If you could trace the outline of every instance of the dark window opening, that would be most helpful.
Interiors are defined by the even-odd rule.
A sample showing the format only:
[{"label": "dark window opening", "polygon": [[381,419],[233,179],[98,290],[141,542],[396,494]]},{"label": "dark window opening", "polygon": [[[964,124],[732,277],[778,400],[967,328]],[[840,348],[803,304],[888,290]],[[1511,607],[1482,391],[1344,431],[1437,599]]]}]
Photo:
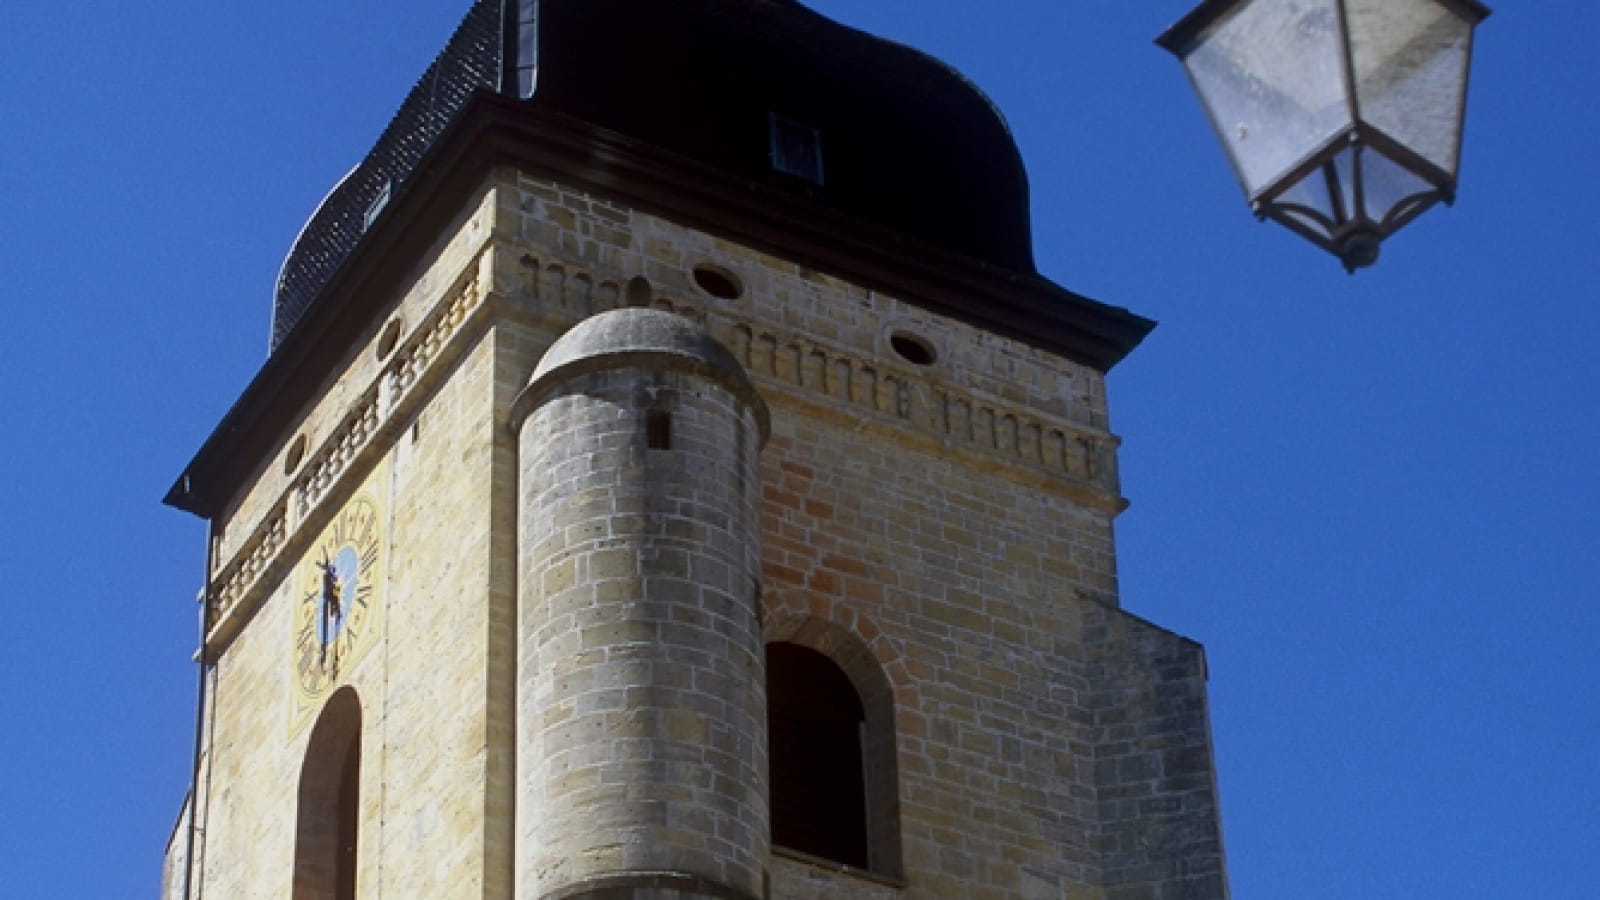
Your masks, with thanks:
[{"label": "dark window opening", "polygon": [[359,741],[352,741],[347,749],[339,783],[336,820],[335,900],[356,900],[356,874],[358,829]]},{"label": "dark window opening", "polygon": [[774,844],[857,868],[869,869],[866,784],[863,753],[865,716],[860,698],[846,674],[825,655],[793,643],[776,643],[767,645],[767,686],[771,813]]},{"label": "dark window opening", "polygon": [[695,283],[708,294],[719,299],[736,299],[741,295],[742,289],[734,278],[725,272],[709,266],[702,265],[695,268],[692,273]]},{"label": "dark window opening", "polygon": [[822,185],[824,180],[821,141],[817,128],[772,112],[769,116],[771,164],[774,170],[802,179],[816,185]]},{"label": "dark window opening", "polygon": [[531,99],[534,94],[538,64],[538,3],[534,0],[517,0],[515,44],[515,56],[517,83],[517,97],[524,100]]},{"label": "dark window opening", "polygon": [[662,450],[671,450],[671,413],[665,410],[652,410],[647,413],[646,419],[647,445],[649,449]]},{"label": "dark window opening", "polygon": [[398,343],[402,329],[402,322],[397,318],[389,322],[381,333],[376,350],[377,357],[380,361],[387,358],[394,350]]},{"label": "dark window opening", "polygon": [[385,180],[376,197],[371,201],[363,216],[362,229],[363,233],[369,230],[390,202],[392,195],[393,182],[389,180]]},{"label": "dark window opening", "polygon": [[651,304],[653,292],[650,282],[642,276],[635,276],[629,280],[626,286],[626,304],[630,307],[647,307]]},{"label": "dark window opening", "polygon": [[297,790],[296,831],[292,897],[296,900],[355,900],[357,893],[357,851],[359,834],[360,710],[354,691],[345,687],[331,696],[311,732]]},{"label": "dark window opening", "polygon": [[297,470],[303,461],[307,451],[308,445],[307,437],[303,434],[296,436],[291,443],[286,455],[284,463],[284,475],[291,475]]},{"label": "dark window opening", "polygon": [[929,366],[936,360],[936,353],[931,343],[919,337],[906,332],[897,332],[890,336],[890,348],[904,360],[918,366]]}]

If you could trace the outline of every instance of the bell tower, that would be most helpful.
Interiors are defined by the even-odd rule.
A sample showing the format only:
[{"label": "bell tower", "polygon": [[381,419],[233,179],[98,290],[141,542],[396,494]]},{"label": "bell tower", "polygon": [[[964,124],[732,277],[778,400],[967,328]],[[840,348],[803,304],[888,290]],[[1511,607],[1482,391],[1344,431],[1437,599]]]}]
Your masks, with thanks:
[{"label": "bell tower", "polygon": [[1103,378],[1153,327],[1147,319],[1060,288],[1033,268],[1025,172],[1008,130],[984,95],[938,60],[834,23],[789,0],[478,0],[365,158],[315,210],[290,250],[276,286],[270,356],[165,498],[210,524],[196,777],[167,856],[164,898],[737,898],[1226,898],[1201,647],[1121,610],[1111,530],[1122,500]]}]

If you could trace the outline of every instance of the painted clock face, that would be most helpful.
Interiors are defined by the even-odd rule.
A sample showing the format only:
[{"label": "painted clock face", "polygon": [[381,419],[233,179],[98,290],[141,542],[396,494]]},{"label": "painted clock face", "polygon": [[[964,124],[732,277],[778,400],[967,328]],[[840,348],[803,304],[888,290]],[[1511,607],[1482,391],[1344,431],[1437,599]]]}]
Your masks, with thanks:
[{"label": "painted clock face", "polygon": [[364,494],[351,501],[329,525],[301,562],[296,581],[295,668],[302,693],[316,697],[340,680],[368,643],[382,578],[383,542],[379,510]]}]

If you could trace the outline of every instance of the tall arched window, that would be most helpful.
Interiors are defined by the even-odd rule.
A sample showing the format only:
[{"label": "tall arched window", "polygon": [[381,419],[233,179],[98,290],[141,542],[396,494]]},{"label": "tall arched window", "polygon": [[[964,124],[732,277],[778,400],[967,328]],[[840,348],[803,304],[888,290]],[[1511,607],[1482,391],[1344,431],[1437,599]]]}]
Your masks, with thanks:
[{"label": "tall arched window", "polygon": [[361,727],[361,709],[355,690],[345,686],[329,698],[312,731],[297,790],[297,822],[293,895],[294,900],[354,900],[356,893],[356,853],[358,834]]},{"label": "tall arched window", "polygon": [[882,673],[864,652],[850,674],[827,655],[799,644],[778,641],[767,645],[767,683],[770,793],[774,845],[889,876],[899,876],[898,806],[894,753],[892,694]]}]

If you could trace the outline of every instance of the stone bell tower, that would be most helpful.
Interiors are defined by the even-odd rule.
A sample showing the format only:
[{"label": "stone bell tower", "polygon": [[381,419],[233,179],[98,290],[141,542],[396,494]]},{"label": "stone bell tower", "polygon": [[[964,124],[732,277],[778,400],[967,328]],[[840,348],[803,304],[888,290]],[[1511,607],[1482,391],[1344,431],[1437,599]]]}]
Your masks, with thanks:
[{"label": "stone bell tower", "polygon": [[1123,506],[1103,380],[1153,323],[1059,287],[1034,271],[1025,173],[1010,134],[987,99],[955,71],[922,54],[831,22],[790,0],[478,0],[365,158],[310,216],[278,278],[271,355],[165,498],[210,524],[196,779],[168,850],[164,898],[1004,898],[1098,900],[1227,897],[1200,647],[1120,609],[1111,526]]}]

